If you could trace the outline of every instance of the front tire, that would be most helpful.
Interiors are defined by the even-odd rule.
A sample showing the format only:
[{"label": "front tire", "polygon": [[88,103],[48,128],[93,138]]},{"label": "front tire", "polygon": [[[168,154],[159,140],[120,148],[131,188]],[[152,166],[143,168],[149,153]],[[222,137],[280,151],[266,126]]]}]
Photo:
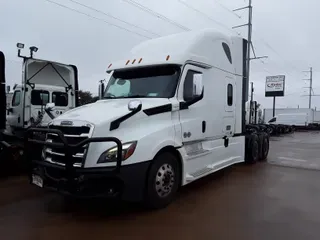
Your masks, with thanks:
[{"label": "front tire", "polygon": [[179,187],[181,178],[179,168],[178,160],[175,155],[169,152],[165,152],[156,156],[151,166],[147,179],[147,184],[145,202],[148,208],[155,209],[159,209],[165,207],[171,203]]}]

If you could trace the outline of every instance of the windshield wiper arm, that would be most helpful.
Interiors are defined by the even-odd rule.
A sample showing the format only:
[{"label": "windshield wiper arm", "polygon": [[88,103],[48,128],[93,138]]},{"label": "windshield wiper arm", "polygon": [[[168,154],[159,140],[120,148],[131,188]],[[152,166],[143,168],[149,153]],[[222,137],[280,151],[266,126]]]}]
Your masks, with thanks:
[{"label": "windshield wiper arm", "polygon": [[124,96],[124,98],[145,98],[148,96],[142,95],[131,95],[127,96]]}]

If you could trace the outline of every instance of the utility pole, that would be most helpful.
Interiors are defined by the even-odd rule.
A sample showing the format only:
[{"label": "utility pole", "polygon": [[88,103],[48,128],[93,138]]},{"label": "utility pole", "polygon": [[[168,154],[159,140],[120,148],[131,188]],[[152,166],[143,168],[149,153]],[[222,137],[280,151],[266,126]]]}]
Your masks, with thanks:
[{"label": "utility pole", "polygon": [[312,90],[312,67],[310,67],[310,79],[309,83],[310,81],[309,92],[309,109],[311,109],[311,104],[312,96],[311,98]]},{"label": "utility pole", "polygon": [[320,96],[320,95],[315,95],[313,92],[313,70],[311,66],[309,71],[302,71],[305,72],[309,73],[309,78],[307,79],[303,79],[303,80],[309,81],[309,87],[305,87],[309,89],[309,94],[307,95],[302,95],[304,96],[308,96],[309,98],[309,109],[311,109],[312,103],[312,96]]},{"label": "utility pole", "polygon": [[250,107],[249,120],[249,124],[252,124],[253,106],[253,100],[254,86],[252,81],[251,84],[251,92],[250,103]]},{"label": "utility pole", "polygon": [[[247,81],[249,84],[250,76],[250,61],[253,60],[265,58],[268,58],[268,56],[264,56],[258,57],[256,56],[252,41],[252,19],[253,13],[252,0],[249,0],[249,5],[245,7],[239,8],[232,11],[238,11],[246,9],[248,9],[248,23],[233,27],[233,29],[234,29],[246,26],[248,27],[248,37],[247,42],[248,40],[247,53],[246,69],[247,75]],[[249,123],[251,123],[251,118],[253,109],[253,96],[250,101],[250,114]],[[251,48],[255,57],[251,58]],[[251,83],[252,85],[253,87],[253,83]]]}]

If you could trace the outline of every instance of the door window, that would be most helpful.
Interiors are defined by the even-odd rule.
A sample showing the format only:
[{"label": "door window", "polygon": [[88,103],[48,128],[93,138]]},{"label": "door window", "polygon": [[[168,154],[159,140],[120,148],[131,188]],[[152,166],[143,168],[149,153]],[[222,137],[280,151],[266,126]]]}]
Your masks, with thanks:
[{"label": "door window", "polygon": [[55,106],[59,106],[63,107],[68,106],[68,94],[64,92],[53,92],[52,95],[52,102],[55,103]]},{"label": "door window", "polygon": [[22,91],[18,90],[16,92],[15,90],[12,101],[12,106],[15,107],[15,106],[19,106],[21,101],[21,92]]},{"label": "door window", "polygon": [[201,74],[201,73],[196,71],[190,70],[187,73],[186,78],[184,82],[183,93],[183,97],[185,101],[189,101],[193,99],[194,99],[195,95],[194,97],[193,80],[194,73],[195,74]]},{"label": "door window", "polygon": [[31,95],[31,104],[34,105],[46,105],[49,101],[49,93],[48,91],[38,90],[32,90]]}]

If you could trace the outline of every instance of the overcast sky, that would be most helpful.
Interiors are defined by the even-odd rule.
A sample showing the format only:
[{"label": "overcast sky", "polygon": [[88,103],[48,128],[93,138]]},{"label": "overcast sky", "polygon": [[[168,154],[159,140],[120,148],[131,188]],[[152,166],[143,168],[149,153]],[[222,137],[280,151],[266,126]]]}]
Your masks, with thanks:
[{"label": "overcast sky", "polygon": [[[7,80],[10,85],[21,82],[21,59],[16,56],[17,51],[15,46],[17,42],[25,43],[27,48],[32,44],[40,48],[35,57],[66,63],[75,64],[79,71],[80,89],[97,93],[97,81],[106,77],[106,68],[113,59],[125,58],[127,52],[135,45],[147,39],[184,31],[188,29],[215,28],[228,34],[232,33],[231,27],[247,23],[247,10],[237,12],[239,18],[230,10],[247,5],[249,0],[117,0],[0,0],[0,50],[5,53],[7,60]],[[318,44],[320,12],[320,0],[253,0],[253,41],[257,56],[268,55],[268,59],[252,61],[251,78],[255,85],[255,99],[265,107],[272,107],[272,98],[264,98],[265,80],[266,75],[286,74],[286,96],[277,100],[277,107],[308,107],[308,97],[300,97],[308,93],[308,82],[301,80],[309,76],[301,71],[314,67],[314,94],[320,94],[320,63],[319,59],[320,51]],[[320,97],[313,97],[313,107],[320,108]],[[246,27],[235,30],[243,36],[248,36]],[[89,9],[76,3],[78,2],[94,9]],[[158,17],[156,13],[163,15],[167,18]],[[53,2],[66,6],[67,8],[58,5]]]}]

